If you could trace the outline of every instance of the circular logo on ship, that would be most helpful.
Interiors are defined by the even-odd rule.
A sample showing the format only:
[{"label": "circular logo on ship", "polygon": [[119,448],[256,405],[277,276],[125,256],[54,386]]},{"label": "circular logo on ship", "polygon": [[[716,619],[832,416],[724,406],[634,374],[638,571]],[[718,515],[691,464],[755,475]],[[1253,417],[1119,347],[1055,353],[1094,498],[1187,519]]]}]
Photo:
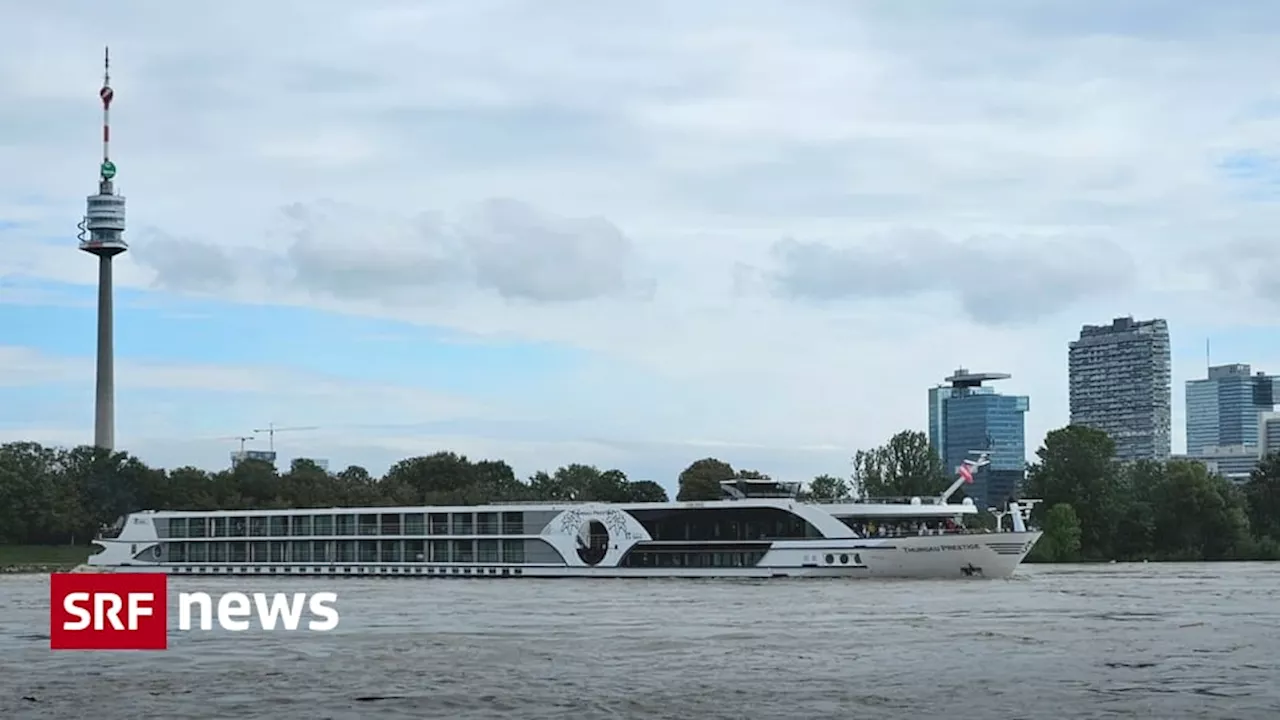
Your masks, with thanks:
[{"label": "circular logo on ship", "polygon": [[580,559],[589,566],[594,566],[602,562],[608,551],[610,542],[610,536],[607,528],[600,520],[591,519],[582,522],[576,535],[577,553]]}]

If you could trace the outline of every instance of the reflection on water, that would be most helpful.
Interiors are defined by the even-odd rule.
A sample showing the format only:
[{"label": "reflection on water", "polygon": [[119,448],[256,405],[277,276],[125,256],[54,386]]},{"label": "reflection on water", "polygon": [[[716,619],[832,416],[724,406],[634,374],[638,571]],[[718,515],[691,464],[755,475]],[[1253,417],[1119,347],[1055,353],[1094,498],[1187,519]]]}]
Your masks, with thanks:
[{"label": "reflection on water", "polygon": [[167,653],[51,652],[48,648],[48,580],[41,576],[0,577],[0,718],[303,718],[720,718],[909,717],[918,712],[946,718],[1280,718],[1280,602],[1280,564],[1146,564],[1024,570],[1012,581],[976,581],[397,580],[171,579],[171,590],[338,591],[342,626],[328,634],[194,632],[173,634]]}]

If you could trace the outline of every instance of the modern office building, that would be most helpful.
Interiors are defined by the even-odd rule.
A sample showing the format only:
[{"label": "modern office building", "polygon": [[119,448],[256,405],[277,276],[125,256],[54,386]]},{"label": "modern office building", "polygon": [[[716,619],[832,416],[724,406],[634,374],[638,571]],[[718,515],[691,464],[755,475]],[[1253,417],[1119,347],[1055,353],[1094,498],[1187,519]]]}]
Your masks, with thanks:
[{"label": "modern office building", "polygon": [[1219,475],[1234,482],[1242,482],[1247,481],[1260,460],[1257,446],[1232,445],[1234,446],[1206,446],[1196,455],[1186,455],[1179,458],[1200,462],[1209,472]]},{"label": "modern office building", "polygon": [[1249,364],[1230,364],[1207,368],[1207,378],[1186,381],[1186,413],[1187,455],[1194,457],[1202,456],[1208,448],[1234,447],[1238,446],[1256,448],[1259,443],[1259,414],[1274,410],[1276,378],[1261,372],[1254,374]]},{"label": "modern office building", "polygon": [[1162,319],[1139,321],[1127,317],[1114,319],[1110,325],[1082,327],[1078,340],[1070,342],[1068,355],[1070,423],[1103,430],[1115,441],[1117,459],[1124,461],[1143,459],[1169,459],[1171,451],[1171,351],[1167,322]]},{"label": "modern office building", "polygon": [[990,464],[980,469],[972,485],[963,489],[981,507],[1002,507],[1007,498],[1016,494],[1024,478],[1026,465],[1025,414],[1029,409],[1029,397],[998,394],[982,382],[1010,379],[1009,373],[972,373],[961,367],[951,376],[944,379],[947,384],[929,389],[929,442],[950,471],[956,468],[975,451],[989,451]]},{"label": "modern office building", "polygon": [[1280,452],[1280,412],[1261,412],[1259,419],[1258,455],[1263,458]]}]

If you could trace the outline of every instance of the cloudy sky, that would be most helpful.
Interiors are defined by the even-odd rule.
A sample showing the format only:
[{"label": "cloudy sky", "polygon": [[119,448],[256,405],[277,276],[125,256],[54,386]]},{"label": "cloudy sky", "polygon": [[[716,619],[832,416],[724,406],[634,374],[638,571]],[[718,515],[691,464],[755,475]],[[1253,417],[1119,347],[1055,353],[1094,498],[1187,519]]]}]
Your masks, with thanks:
[{"label": "cloudy sky", "polygon": [[1280,113],[1280,7],[1273,2],[1160,3],[1059,0],[576,2],[552,0],[181,2],[0,1],[7,32],[0,60],[0,440],[91,441],[96,261],[76,249],[76,228],[98,167],[102,45],[112,45],[113,157],[128,204],[130,252],[117,260],[117,444],[154,463],[223,466],[237,436],[270,423],[319,428],[277,435],[278,451],[383,469],[394,459],[445,449],[509,460],[520,474],[581,460],[671,484],[680,467],[707,454],[795,479],[847,471],[847,456],[904,428],[925,429],[926,390],[958,366],[1013,374],[1003,389],[1030,395],[1029,453],[1048,430],[1066,423],[1066,345],[1082,325],[1125,315],[1168,318],[1174,343],[1175,451],[1182,446],[1182,384],[1203,372],[1207,337],[1215,359],[1278,372]]}]

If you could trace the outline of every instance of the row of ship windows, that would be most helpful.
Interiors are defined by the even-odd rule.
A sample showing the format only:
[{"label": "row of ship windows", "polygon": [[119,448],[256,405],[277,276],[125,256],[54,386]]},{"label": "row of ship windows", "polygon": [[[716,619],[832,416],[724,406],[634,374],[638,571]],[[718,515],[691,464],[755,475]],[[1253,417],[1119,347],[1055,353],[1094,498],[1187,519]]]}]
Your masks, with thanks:
[{"label": "row of ship windows", "polygon": [[158,518],[156,524],[167,523],[167,527],[156,527],[161,537],[179,538],[228,537],[284,537],[346,535],[520,535],[525,533],[523,512],[481,512],[477,513],[376,513],[354,514],[313,514],[284,516]]},{"label": "row of ship windows", "polygon": [[361,540],[339,541],[284,541],[170,542],[155,546],[149,551],[152,559],[171,563],[192,562],[227,562],[238,563],[283,562],[305,563],[312,562],[417,562],[496,563],[519,564],[526,562],[524,540]]},{"label": "row of ship windows", "polygon": [[490,576],[521,576],[523,572],[522,568],[422,567],[389,567],[372,568],[366,567],[269,567],[220,567],[202,566],[173,567],[170,571],[185,574],[266,574],[327,575],[399,575],[404,576],[415,575],[463,577]]},{"label": "row of ship windows", "polygon": [[624,567],[687,567],[691,568],[722,567],[754,567],[762,560],[767,552],[762,550],[715,552],[685,552],[639,551],[630,553],[620,564]]}]

